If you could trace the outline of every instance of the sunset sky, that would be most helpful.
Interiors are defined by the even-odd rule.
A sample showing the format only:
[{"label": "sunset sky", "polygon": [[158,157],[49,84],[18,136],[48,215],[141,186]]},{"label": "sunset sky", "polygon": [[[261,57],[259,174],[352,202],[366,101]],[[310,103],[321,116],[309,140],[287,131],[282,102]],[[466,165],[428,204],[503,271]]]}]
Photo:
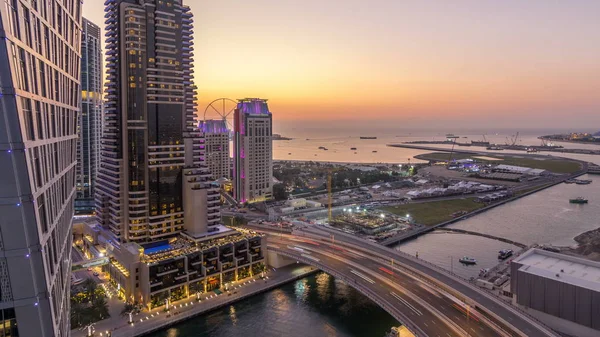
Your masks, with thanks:
[{"label": "sunset sky", "polygon": [[[290,123],[297,121],[340,120],[351,124],[374,119],[379,123],[395,122],[407,126],[469,125],[476,127],[491,125],[499,127],[581,127],[600,126],[600,1],[594,0],[463,0],[459,1],[359,0],[218,0],[184,0],[195,15],[195,75],[200,97],[199,110],[203,111],[208,101],[221,97],[268,97],[270,107],[279,121]],[[84,16],[103,27],[103,0],[84,0]]]}]

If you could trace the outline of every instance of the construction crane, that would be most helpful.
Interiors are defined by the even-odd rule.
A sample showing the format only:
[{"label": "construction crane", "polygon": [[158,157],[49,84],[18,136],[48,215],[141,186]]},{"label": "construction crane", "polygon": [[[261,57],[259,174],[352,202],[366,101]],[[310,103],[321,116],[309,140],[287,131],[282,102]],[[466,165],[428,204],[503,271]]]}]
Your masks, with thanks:
[{"label": "construction crane", "polygon": [[328,201],[328,220],[330,224],[332,220],[332,205],[333,201],[332,190],[332,182],[333,174],[339,170],[339,168],[338,168],[333,167],[328,169],[327,181]]}]

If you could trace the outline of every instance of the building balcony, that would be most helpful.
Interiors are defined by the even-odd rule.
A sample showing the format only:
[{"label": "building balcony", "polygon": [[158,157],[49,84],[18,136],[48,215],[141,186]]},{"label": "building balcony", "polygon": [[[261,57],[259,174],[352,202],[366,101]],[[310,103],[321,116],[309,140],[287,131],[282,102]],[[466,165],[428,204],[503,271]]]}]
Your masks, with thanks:
[{"label": "building balcony", "polygon": [[173,268],[173,269],[166,271],[161,272],[156,274],[157,277],[159,277],[170,274],[175,273],[179,271],[179,268]]}]

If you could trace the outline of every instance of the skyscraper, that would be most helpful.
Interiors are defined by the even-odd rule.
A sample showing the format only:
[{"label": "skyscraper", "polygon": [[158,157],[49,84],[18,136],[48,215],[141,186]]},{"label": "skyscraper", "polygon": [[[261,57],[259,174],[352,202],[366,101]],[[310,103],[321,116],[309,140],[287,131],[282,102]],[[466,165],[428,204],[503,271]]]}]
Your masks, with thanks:
[{"label": "skyscraper", "polygon": [[273,174],[272,159],[272,116],[265,99],[253,98],[240,99],[234,114],[234,165],[233,169],[234,179],[234,198],[240,203],[263,201],[272,197],[273,184],[272,179]]},{"label": "skyscraper", "polygon": [[0,335],[48,337],[69,336],[70,282],[73,202],[76,192],[77,117],[80,95],[81,0],[61,1],[5,1],[0,8],[0,257],[0,304],[3,312],[0,318]]},{"label": "skyscraper", "polygon": [[[184,202],[196,205],[197,201],[184,200],[184,190],[193,194],[202,189],[208,189],[208,168],[202,164],[204,141],[197,127],[193,97],[195,93],[192,72],[192,15],[189,8],[183,5],[181,0],[106,0],[106,54],[108,62],[105,119],[101,148],[101,160],[96,191],[96,210],[99,223],[105,228],[109,229],[119,242],[150,242],[174,236],[184,229]],[[209,210],[202,218],[212,221],[219,213],[218,207]],[[196,227],[191,220],[200,221],[199,217],[194,218],[192,209],[185,209],[191,226]],[[218,194],[218,189],[210,188],[209,195]],[[208,228],[206,223],[199,227]]]},{"label": "skyscraper", "polygon": [[229,141],[230,132],[227,127],[226,121],[222,120],[206,120],[200,122],[199,127],[205,138],[206,165],[207,163],[211,177],[214,179],[224,178],[231,179],[231,163]]},{"label": "skyscraper", "polygon": [[83,17],[82,25],[81,62],[81,112],[79,116],[78,127],[79,139],[77,155],[78,159],[77,174],[77,199],[93,199],[97,168],[99,164],[99,149],[101,132],[102,114],[102,58],[100,28]]}]

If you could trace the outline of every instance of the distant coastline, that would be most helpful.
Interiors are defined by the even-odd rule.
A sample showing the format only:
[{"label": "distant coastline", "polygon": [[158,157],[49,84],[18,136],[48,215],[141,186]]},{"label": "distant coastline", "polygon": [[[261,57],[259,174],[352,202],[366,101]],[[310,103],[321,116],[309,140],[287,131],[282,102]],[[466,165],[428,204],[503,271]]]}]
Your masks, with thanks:
[{"label": "distant coastline", "polygon": [[582,144],[599,145],[600,147],[600,139],[596,140],[597,141],[583,139],[577,140],[571,139],[567,139],[568,135],[558,134],[554,134],[556,135],[547,135],[538,137],[538,139],[544,140],[545,141],[560,142],[569,143]]}]

